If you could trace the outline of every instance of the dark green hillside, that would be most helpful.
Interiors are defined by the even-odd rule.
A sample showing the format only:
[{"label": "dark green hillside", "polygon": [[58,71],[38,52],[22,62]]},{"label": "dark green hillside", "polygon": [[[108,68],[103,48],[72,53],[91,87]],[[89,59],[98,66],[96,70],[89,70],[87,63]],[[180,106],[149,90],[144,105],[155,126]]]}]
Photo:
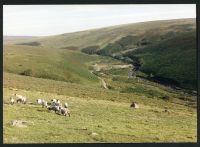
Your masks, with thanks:
[{"label": "dark green hillside", "polygon": [[159,27],[153,27],[145,31],[141,34],[129,35],[123,37],[114,42],[110,43],[104,47],[98,50],[90,48],[90,52],[105,56],[111,56],[117,59],[123,60],[125,62],[131,63],[138,68],[140,67],[139,70],[151,76],[151,80],[154,80],[162,83],[180,87],[185,88],[196,90],[197,87],[196,82],[196,31],[194,24],[196,22],[190,23],[189,22],[185,24],[170,24],[166,25],[165,23]]},{"label": "dark green hillside", "polygon": [[113,43],[109,43],[109,44],[100,50],[97,51],[97,54],[104,55],[112,55],[113,53],[117,53],[122,51],[134,48],[140,46],[138,45],[139,43],[138,37],[133,36],[129,35],[124,37],[123,37],[119,40]]},{"label": "dark green hillside", "polygon": [[99,46],[89,46],[87,47],[82,49],[81,51],[87,54],[96,54],[96,53],[99,48]]},{"label": "dark green hillside", "polygon": [[153,45],[147,46],[143,48],[130,52],[125,55],[133,59],[135,56],[140,58],[143,62],[141,67],[140,70],[150,75],[151,74],[153,75],[155,79],[162,81],[166,80],[178,85],[178,86],[187,88],[192,89],[196,89],[196,35],[195,31],[191,32],[187,33],[182,33],[174,37],[169,38],[162,41]]}]

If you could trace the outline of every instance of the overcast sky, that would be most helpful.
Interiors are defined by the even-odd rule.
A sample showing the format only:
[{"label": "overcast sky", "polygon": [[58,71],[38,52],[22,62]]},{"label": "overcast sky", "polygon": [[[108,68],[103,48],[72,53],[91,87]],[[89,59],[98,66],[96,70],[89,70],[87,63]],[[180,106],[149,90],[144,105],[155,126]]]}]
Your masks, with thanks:
[{"label": "overcast sky", "polygon": [[26,36],[40,36],[53,35],[84,30],[103,27],[116,25],[129,23],[149,21],[156,20],[175,19],[180,18],[196,18],[196,5],[192,4],[170,5],[172,4],[155,5],[151,4],[145,5],[137,5],[134,4],[130,5],[3,5],[3,35]]}]

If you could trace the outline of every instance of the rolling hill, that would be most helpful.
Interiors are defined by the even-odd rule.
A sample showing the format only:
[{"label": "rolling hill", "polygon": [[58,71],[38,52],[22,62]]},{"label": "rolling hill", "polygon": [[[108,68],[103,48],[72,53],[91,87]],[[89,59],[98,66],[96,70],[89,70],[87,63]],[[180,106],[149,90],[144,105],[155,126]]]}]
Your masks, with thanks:
[{"label": "rolling hill", "polygon": [[[115,26],[111,27],[45,37],[6,37],[3,47],[3,143],[86,143],[159,142],[197,142],[197,107],[196,78],[195,74],[196,70],[196,50],[195,19],[181,19],[179,20],[168,20],[147,22]],[[37,98],[43,98],[49,102],[54,98],[61,100],[62,103],[67,102],[71,113],[71,117],[66,117],[50,112],[36,103]],[[27,97],[27,104],[9,104],[9,97],[16,93]],[[137,77],[128,78],[128,73],[135,65],[138,65]],[[18,120],[26,122],[24,127],[12,126],[10,122],[14,120]],[[132,102],[139,104],[139,109],[129,108]],[[167,85],[166,81],[172,85]]]},{"label": "rolling hill", "polygon": [[150,79],[164,84],[173,85],[183,88],[194,90],[197,88],[196,81],[197,77],[196,76],[196,19],[177,19],[175,20],[171,20],[155,21],[122,25],[98,29],[89,30],[46,37],[28,40],[19,41],[13,43],[15,47],[19,48],[21,44],[32,47],[39,47],[42,49],[47,48],[53,52],[55,50],[78,51],[80,50],[85,53],[90,54],[97,54],[105,56],[110,56],[128,63],[134,64],[139,61],[141,62],[141,66],[139,70],[150,76],[153,75]]}]

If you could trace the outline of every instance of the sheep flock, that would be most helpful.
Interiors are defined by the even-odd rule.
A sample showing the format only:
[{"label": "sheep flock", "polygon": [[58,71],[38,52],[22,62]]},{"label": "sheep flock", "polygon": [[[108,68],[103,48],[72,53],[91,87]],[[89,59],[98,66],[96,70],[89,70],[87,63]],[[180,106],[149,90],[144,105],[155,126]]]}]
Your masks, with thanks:
[{"label": "sheep flock", "polygon": [[[68,103],[66,102],[63,104],[61,103],[59,99],[52,99],[51,102],[47,102],[46,100],[42,99],[37,99],[36,102],[36,104],[41,105],[43,109],[44,108],[45,108],[50,111],[54,111],[56,113],[61,115],[68,116],[70,117],[70,113]],[[27,98],[23,96],[18,94],[15,94],[11,96],[10,99],[10,104],[12,104],[12,106],[15,102],[18,103],[26,104],[27,102]]]}]

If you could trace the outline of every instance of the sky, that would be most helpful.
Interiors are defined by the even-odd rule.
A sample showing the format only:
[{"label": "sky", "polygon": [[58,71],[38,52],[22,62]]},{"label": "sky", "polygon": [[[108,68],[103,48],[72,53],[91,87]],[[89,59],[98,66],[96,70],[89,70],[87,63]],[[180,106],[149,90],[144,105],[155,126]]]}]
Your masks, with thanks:
[{"label": "sky", "polygon": [[196,5],[192,4],[156,4],[137,4],[128,4],[126,5],[3,5],[3,35],[16,36],[43,36],[54,35],[73,32],[104,27],[117,25],[131,23],[150,21],[159,20],[174,19],[185,18],[196,18]]}]

